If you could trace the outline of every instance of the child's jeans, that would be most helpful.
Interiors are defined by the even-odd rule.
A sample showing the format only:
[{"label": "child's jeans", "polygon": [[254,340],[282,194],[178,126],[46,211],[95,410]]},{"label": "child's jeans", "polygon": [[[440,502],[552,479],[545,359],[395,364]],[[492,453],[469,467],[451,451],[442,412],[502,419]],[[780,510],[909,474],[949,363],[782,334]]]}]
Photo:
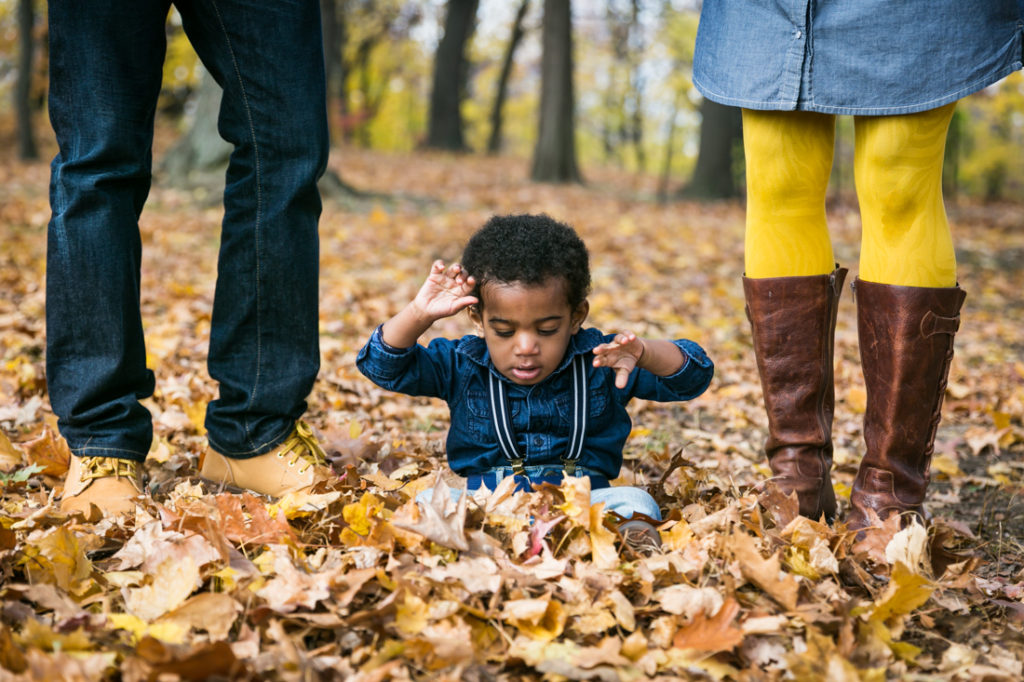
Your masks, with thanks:
[{"label": "child's jeans", "polygon": [[[614,512],[626,519],[631,518],[634,513],[640,513],[660,521],[662,517],[658,505],[652,496],[642,489],[630,486],[610,486],[606,477],[581,467],[579,475],[590,475],[592,485],[591,504],[605,503],[605,511]],[[484,485],[493,491],[502,479],[514,474],[510,466],[491,470],[485,474],[468,476],[467,489],[471,492]],[[525,466],[529,481],[535,483],[548,482],[557,485],[561,482],[562,472],[560,468],[547,466],[541,467]],[[417,494],[416,500],[429,505],[434,489],[427,489]],[[457,501],[463,493],[463,489],[449,488],[452,501]],[[519,490],[529,490],[525,477],[519,477],[524,479],[520,483]]]}]

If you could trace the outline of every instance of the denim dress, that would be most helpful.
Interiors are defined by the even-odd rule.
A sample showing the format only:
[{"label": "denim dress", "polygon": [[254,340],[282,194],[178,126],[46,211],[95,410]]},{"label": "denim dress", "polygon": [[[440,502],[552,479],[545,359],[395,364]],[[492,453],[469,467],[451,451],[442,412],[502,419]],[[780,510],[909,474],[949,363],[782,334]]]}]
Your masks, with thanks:
[{"label": "denim dress", "polygon": [[936,108],[986,87],[1022,67],[1023,0],[704,0],[696,42],[693,75],[694,86],[706,97],[721,104],[760,110],[803,110],[831,114],[874,115],[908,114]]}]

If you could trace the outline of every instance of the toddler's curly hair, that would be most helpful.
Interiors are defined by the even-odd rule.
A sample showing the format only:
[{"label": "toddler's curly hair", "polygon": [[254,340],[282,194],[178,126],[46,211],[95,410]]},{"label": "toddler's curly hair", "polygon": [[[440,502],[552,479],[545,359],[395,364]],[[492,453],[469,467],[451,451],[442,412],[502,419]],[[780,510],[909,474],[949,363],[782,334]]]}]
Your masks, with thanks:
[{"label": "toddler's curly hair", "polygon": [[539,285],[553,277],[564,278],[569,306],[574,309],[584,301],[589,293],[591,284],[588,250],[573,228],[546,215],[519,214],[493,217],[471,237],[465,248],[462,259],[463,268],[477,280],[473,294],[482,302],[481,291],[485,284],[494,282]]}]

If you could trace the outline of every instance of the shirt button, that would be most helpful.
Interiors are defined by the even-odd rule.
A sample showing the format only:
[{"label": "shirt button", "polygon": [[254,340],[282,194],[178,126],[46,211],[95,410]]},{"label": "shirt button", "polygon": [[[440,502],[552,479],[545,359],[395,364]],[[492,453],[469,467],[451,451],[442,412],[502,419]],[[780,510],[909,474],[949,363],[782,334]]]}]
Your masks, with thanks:
[{"label": "shirt button", "polygon": [[802,37],[802,33],[800,30],[796,30],[794,36],[798,39]]},{"label": "shirt button", "polygon": [[542,445],[543,441],[542,437],[538,436],[535,436],[533,441],[535,446],[539,446],[538,447]]}]

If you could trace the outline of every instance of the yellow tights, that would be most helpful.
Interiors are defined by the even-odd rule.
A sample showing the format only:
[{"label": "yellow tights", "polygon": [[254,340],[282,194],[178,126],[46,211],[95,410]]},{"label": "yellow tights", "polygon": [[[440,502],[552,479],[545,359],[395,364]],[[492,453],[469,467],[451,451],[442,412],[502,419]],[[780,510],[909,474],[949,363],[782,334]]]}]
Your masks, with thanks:
[{"label": "yellow tights", "polygon": [[[863,227],[859,276],[864,280],[886,284],[926,287],[950,287],[956,285],[956,265],[952,238],[942,198],[941,177],[946,134],[955,103],[929,111],[899,116],[855,116],[855,179]],[[835,116],[801,111],[744,111],[743,120],[748,194],[745,247],[745,275],[752,278],[827,274],[834,269],[834,259],[825,216],[825,196],[833,158],[835,134]]]}]

